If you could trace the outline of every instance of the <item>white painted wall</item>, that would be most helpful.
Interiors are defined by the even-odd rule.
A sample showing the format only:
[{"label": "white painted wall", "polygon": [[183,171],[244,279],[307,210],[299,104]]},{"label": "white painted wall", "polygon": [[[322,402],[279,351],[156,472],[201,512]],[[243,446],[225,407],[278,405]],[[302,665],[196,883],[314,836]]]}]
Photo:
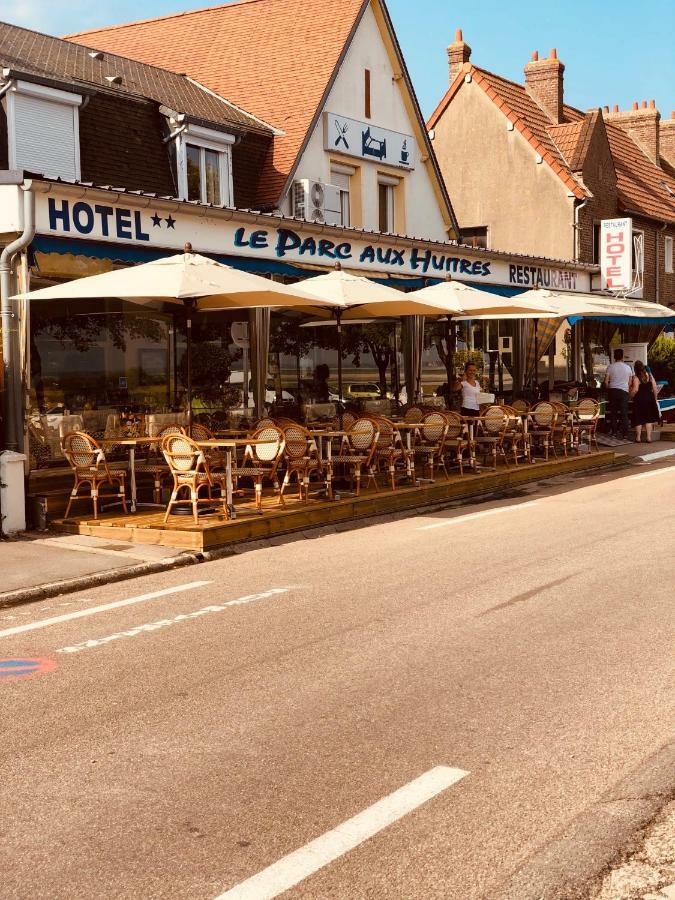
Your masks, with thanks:
[{"label": "white painted wall", "polygon": [[[328,111],[361,121],[369,121],[376,126],[411,135],[414,131],[401,96],[401,83],[393,81],[393,70],[372,9],[368,6],[333,86],[325,106]],[[448,237],[442,214],[426,166],[418,160],[426,153],[426,149],[416,142],[416,167],[413,171],[396,170],[405,180],[406,235],[445,242]],[[299,164],[296,177],[325,182],[330,181],[330,154],[324,150],[323,118],[320,118]],[[378,231],[377,161],[359,160],[349,161],[362,168],[363,227]],[[371,119],[366,120],[364,113],[364,71],[367,67],[371,72]],[[281,212],[291,214],[290,198],[286,198]]]}]

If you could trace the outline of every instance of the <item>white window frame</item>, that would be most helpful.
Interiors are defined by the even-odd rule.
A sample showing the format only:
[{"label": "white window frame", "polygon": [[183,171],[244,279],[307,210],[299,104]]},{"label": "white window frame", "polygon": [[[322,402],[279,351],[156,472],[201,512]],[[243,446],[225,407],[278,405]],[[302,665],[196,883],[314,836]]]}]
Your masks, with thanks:
[{"label": "white window frame", "polygon": [[395,233],[396,199],[396,189],[400,186],[401,179],[399,179],[382,174],[378,174],[378,178],[377,182],[378,188],[377,206],[378,210],[378,228],[380,227],[379,216],[379,198],[381,185],[387,189],[387,228],[384,233],[391,234]]},{"label": "white window frame", "polygon": [[[227,206],[233,206],[233,189],[231,147],[236,141],[236,136],[189,123],[179,134],[177,140],[177,155],[178,187],[180,199],[187,200],[188,196],[187,161],[187,146],[191,145],[204,150],[210,150],[219,154],[219,161],[221,194],[220,205]],[[202,163],[201,170],[200,202],[206,204],[206,168]],[[200,159],[204,160],[203,152]]]},{"label": "white window frame", "polygon": [[674,240],[672,236],[665,236],[664,241],[664,265],[665,273],[672,274],[674,270],[673,265],[673,250]]},{"label": "white window frame", "polygon": [[[55,88],[31,82],[16,79],[11,86],[4,99],[7,122],[8,136],[8,161],[10,169],[23,169],[21,161],[17,159],[17,139],[16,100],[17,95],[31,96],[63,106],[71,108],[74,145],[74,158],[75,180],[81,180],[80,144],[79,135],[79,107],[84,103],[81,95]],[[57,176],[64,174],[57,172],[46,172],[41,174]]]},{"label": "white window frame", "polygon": [[[340,163],[332,162],[330,169],[330,183],[336,186],[339,192],[341,223],[342,227],[351,227],[351,177],[356,174],[356,168]],[[342,179],[335,179],[335,175],[348,179],[346,189],[342,184],[338,184],[337,181]],[[347,216],[345,216],[345,203]]]}]

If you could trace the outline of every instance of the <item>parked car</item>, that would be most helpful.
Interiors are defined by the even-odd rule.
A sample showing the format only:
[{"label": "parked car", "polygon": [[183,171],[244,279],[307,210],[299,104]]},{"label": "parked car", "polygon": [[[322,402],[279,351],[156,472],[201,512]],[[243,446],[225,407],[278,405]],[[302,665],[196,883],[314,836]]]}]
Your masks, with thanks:
[{"label": "parked car", "polygon": [[354,383],[346,385],[344,389],[345,398],[347,401],[352,400],[378,400],[382,399],[382,393],[379,386],[375,383],[369,382],[364,383]]}]

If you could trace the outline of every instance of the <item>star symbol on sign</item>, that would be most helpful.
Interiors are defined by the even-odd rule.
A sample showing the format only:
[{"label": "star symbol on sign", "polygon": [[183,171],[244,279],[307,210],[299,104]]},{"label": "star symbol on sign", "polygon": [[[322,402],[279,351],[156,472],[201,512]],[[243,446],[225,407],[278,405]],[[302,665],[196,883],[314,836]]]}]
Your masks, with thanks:
[{"label": "star symbol on sign", "polygon": [[151,218],[152,223],[153,221],[153,227],[161,227],[161,218],[155,211],[155,213]]},{"label": "star symbol on sign", "polygon": [[176,221],[170,214],[169,217],[165,219],[165,220],[167,224],[167,228],[174,229],[175,231],[175,223]]}]

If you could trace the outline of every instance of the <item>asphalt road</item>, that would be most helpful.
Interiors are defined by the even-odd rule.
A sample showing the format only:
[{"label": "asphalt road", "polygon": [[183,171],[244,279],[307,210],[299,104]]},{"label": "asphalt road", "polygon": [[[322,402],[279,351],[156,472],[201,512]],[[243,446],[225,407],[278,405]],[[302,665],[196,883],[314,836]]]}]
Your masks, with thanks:
[{"label": "asphalt road", "polygon": [[522,495],[269,546],[223,560],[0,612],[0,659],[44,659],[53,670],[27,678],[7,678],[8,664],[0,662],[0,898],[247,898],[261,900],[298,881],[284,896],[316,900],[378,898],[501,898],[514,872],[672,737],[675,521],[675,464],[551,481]]}]

